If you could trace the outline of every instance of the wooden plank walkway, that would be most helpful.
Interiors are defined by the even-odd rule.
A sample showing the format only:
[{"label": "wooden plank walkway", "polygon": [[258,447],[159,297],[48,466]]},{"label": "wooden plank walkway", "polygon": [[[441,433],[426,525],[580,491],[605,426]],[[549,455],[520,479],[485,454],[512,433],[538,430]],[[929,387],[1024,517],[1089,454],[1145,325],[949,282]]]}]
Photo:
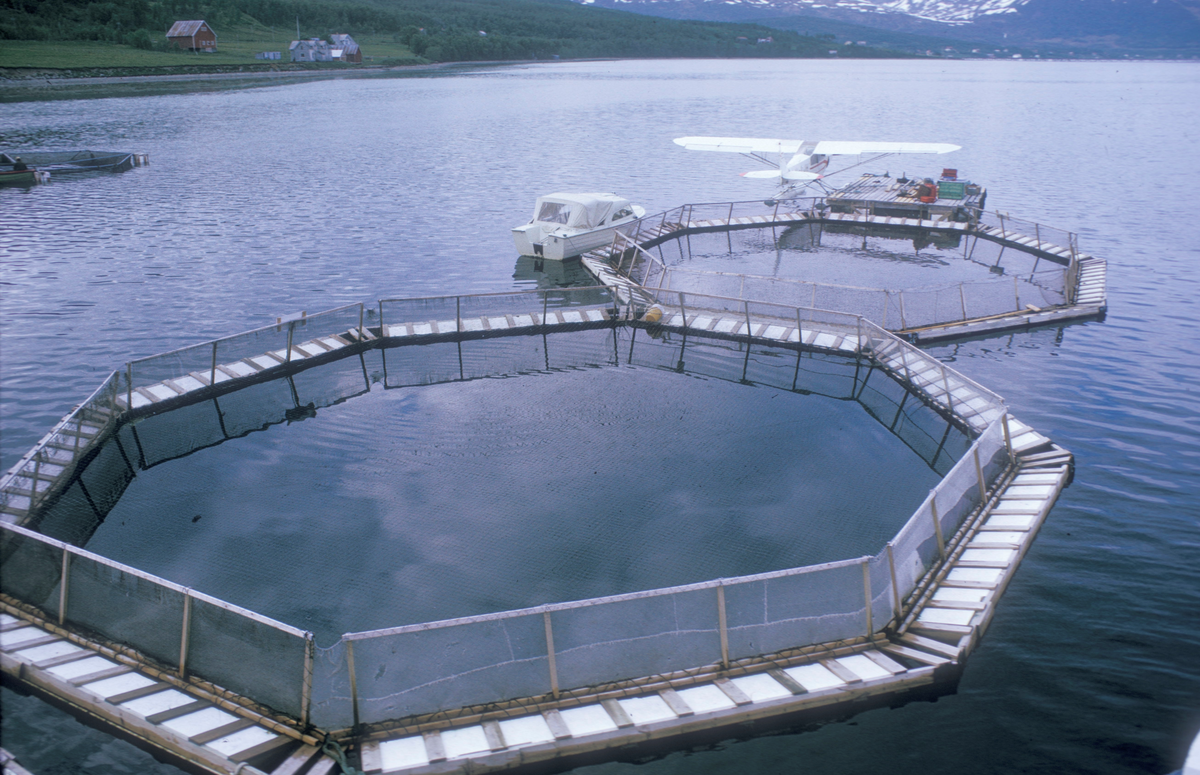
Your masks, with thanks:
[{"label": "wooden plank walkway", "polygon": [[179,398],[193,392],[241,378],[257,376],[265,372],[282,371],[282,367],[303,362],[341,349],[358,342],[365,342],[375,338],[368,330],[351,329],[342,333],[318,337],[292,345],[290,358],[286,347],[233,361],[217,364],[209,371],[196,371],[149,385],[135,387],[130,391],[116,396],[115,402],[121,411],[141,409],[151,405]]},{"label": "wooden plank walkway", "polygon": [[101,438],[117,415],[110,407],[94,406],[86,408],[80,407],[63,419],[11,468],[0,493],[0,521],[12,524],[23,524],[30,518],[36,505],[71,478],[77,466],[89,452],[95,440]]},{"label": "wooden plank walkway", "polygon": [[890,641],[880,641],[762,666],[757,671],[669,686],[665,685],[625,696],[594,696],[534,712],[488,718],[463,725],[445,725],[364,741],[361,754],[362,768],[367,774],[403,772],[417,774],[495,771],[623,747],[641,745],[679,735],[704,733],[804,711],[828,708],[853,700],[865,700],[930,685],[944,678],[934,672],[953,661],[938,652],[917,647],[906,654],[889,654]]},{"label": "wooden plank walkway", "polygon": [[83,713],[140,740],[147,741],[181,761],[213,772],[264,775],[253,763],[277,759],[286,751],[285,762],[269,771],[269,775],[313,775],[332,771],[333,759],[318,756],[317,740],[288,729],[286,735],[279,724],[169,675],[129,660],[37,619],[16,607],[0,603],[0,669],[34,690],[68,703],[74,712]]},{"label": "wooden plank walkway", "polygon": [[1042,444],[1043,451],[1022,455],[1016,474],[993,498],[989,508],[970,527],[960,543],[950,552],[949,559],[921,594],[917,604],[899,629],[901,642],[921,644],[922,639],[939,639],[968,653],[987,629],[1002,594],[1055,502],[1071,478],[1072,455],[1053,444]]}]

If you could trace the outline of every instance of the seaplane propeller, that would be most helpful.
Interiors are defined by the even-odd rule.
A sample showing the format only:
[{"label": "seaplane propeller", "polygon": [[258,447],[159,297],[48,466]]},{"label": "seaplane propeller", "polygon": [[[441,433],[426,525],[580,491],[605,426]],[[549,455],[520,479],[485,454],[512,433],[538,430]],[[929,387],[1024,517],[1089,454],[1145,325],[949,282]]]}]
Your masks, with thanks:
[{"label": "seaplane propeller", "polygon": [[960,146],[942,143],[819,141],[787,140],[759,138],[701,137],[684,137],[673,140],[677,144],[689,150],[716,151],[738,153],[775,168],[741,173],[744,178],[776,180],[786,191],[796,191],[823,178],[832,158],[836,156],[859,156],[870,154],[871,158],[835,171],[838,172],[891,154],[908,153],[922,153],[941,154],[959,150]]}]

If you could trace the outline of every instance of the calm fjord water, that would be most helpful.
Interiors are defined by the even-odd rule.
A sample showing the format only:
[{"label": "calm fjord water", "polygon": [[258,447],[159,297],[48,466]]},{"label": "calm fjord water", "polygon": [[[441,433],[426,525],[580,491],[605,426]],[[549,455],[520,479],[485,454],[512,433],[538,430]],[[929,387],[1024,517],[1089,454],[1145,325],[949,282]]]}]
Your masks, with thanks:
[{"label": "calm fjord water", "polygon": [[[1025,560],[955,695],[894,710],[875,711],[804,734],[753,739],[637,765],[644,773],[844,772],[1165,772],[1177,767],[1200,722],[1200,334],[1196,319],[1200,256],[1189,186],[1199,172],[1200,68],[1192,64],[991,62],[688,62],[559,63],[459,71],[432,77],[341,80],[225,92],[5,105],[0,120],[4,148],[93,148],[148,152],[152,165],[120,175],[58,180],[39,188],[0,190],[0,422],[0,460],[6,468],[110,371],[133,358],[266,324],[280,314],[390,297],[505,290],[545,283],[516,260],[507,230],[527,217],[535,196],[555,190],[615,190],[655,211],[682,203],[759,198],[770,192],[733,174],[748,168],[739,157],[687,153],[669,141],[685,134],[946,141],[965,146],[945,163],[989,187],[989,207],[1079,232],[1082,249],[1110,260],[1108,320],[933,348],[937,356],[1004,396],[1016,415],[1076,454],[1078,472]],[[41,703],[4,690],[3,745],[38,773],[176,772],[135,749],[85,728]],[[944,160],[914,158],[884,163],[893,172],[936,173]],[[635,765],[609,764],[588,771],[633,773]]]}]

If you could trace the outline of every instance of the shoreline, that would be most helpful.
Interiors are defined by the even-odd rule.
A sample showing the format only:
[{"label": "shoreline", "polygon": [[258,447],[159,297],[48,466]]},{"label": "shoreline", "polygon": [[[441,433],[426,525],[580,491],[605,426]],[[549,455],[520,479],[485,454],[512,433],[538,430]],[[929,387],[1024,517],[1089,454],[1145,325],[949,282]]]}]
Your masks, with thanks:
[{"label": "shoreline", "polygon": [[76,75],[82,68],[68,70],[72,75],[55,75],[43,67],[15,77],[12,72],[21,68],[0,68],[0,103],[49,100],[134,96],[202,89],[209,85],[219,88],[238,86],[246,88],[306,80],[367,77],[385,77],[391,75],[414,75],[476,67],[523,64],[538,60],[422,63],[330,69],[272,69],[169,73],[155,73],[108,75],[101,73],[115,68],[96,68],[94,75]]}]

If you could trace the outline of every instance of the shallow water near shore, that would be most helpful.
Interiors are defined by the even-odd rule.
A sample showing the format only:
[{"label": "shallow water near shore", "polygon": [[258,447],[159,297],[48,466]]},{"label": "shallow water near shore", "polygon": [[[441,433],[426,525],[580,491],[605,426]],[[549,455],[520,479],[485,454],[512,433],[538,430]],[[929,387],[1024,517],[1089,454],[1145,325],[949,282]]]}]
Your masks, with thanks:
[{"label": "shallow water near shore", "polygon": [[[684,203],[763,199],[773,192],[737,175],[754,165],[733,155],[688,153],[670,143],[673,137],[698,134],[955,142],[965,149],[949,157],[904,159],[907,173],[935,173],[945,165],[988,187],[990,207],[1079,233],[1081,249],[1110,260],[1107,320],[931,348],[936,355],[1006,398],[1014,414],[1077,455],[1077,473],[1017,574],[954,696],[871,713],[800,734],[758,738],[645,763],[597,765],[587,772],[708,773],[804,771],[1139,773],[1175,770],[1200,723],[1200,511],[1200,414],[1194,390],[1200,379],[1196,316],[1200,247],[1190,227],[1190,203],[1177,195],[1200,169],[1193,128],[1200,124],[1200,68],[1193,64],[982,62],[662,62],[559,63],[482,69],[433,78],[344,80],[163,96],[9,104],[0,116],[5,148],[94,148],[150,153],[151,165],[122,174],[64,178],[34,189],[1,189],[0,456],[6,468],[108,374],[131,359],[270,323],[278,315],[382,298],[507,290],[572,282],[568,275],[536,271],[515,257],[508,229],[528,219],[535,196],[557,190],[613,190],[655,212]],[[35,700],[3,690],[3,745],[33,772],[177,772]],[[722,383],[692,397],[699,435],[668,442],[709,445],[724,432],[715,416],[730,405],[754,410],[753,388]],[[269,470],[269,438],[306,436],[305,422],[258,435],[254,469]],[[216,511],[174,514],[180,529],[211,529],[229,510],[219,503]],[[403,415],[404,401],[393,391],[359,398]],[[803,427],[814,434],[837,423],[837,413],[816,410]],[[537,487],[554,484],[553,471],[522,472]],[[638,492],[652,498],[656,480],[631,473]],[[129,548],[114,521],[108,542]],[[428,430],[453,433],[433,412]],[[476,424],[495,419],[475,407]],[[497,423],[494,440],[512,435]],[[758,457],[749,467],[771,473]]]}]

